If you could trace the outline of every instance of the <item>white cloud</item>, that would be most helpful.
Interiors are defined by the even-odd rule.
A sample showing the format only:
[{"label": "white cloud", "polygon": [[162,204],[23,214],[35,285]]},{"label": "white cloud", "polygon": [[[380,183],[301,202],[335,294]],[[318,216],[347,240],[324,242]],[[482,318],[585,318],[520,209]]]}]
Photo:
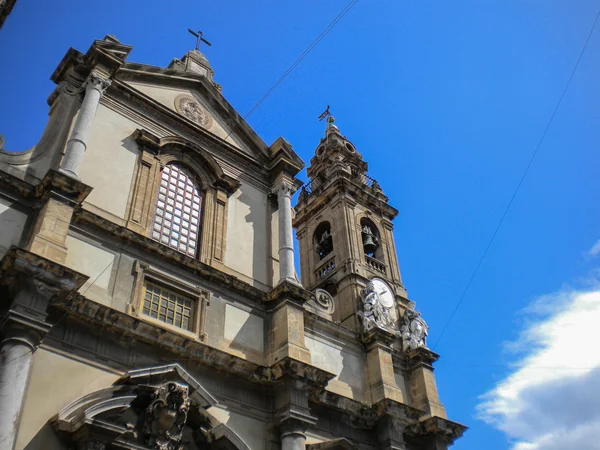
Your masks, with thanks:
[{"label": "white cloud", "polygon": [[512,450],[562,450],[571,448],[581,450],[600,450],[600,334],[600,288],[587,291],[563,291],[555,295],[541,297],[524,311],[528,322],[517,341],[509,344],[508,348],[521,354],[510,374],[482,397],[478,409],[479,417],[505,433],[513,443]]},{"label": "white cloud", "polygon": [[599,239],[587,253],[590,257],[595,257],[600,254],[600,241]]}]

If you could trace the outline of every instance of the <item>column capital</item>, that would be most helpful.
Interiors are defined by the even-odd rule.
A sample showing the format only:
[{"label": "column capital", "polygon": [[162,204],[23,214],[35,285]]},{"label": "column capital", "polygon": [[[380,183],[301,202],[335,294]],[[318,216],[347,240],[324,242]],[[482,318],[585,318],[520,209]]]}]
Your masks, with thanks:
[{"label": "column capital", "polygon": [[105,92],[112,83],[112,81],[104,76],[95,71],[92,71],[84,83],[82,87],[83,87],[87,90],[93,89],[99,91],[101,95]]},{"label": "column capital", "polygon": [[274,184],[271,190],[272,193],[277,194],[278,198],[281,198],[282,196],[291,198],[291,195],[296,192],[296,187],[292,180],[284,178],[279,178]]}]

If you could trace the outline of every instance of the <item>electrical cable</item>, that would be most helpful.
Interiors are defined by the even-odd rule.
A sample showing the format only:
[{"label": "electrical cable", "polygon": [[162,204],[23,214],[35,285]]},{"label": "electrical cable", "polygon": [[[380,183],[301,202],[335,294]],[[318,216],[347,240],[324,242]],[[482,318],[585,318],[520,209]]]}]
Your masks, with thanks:
[{"label": "electrical cable", "polygon": [[591,29],[587,37],[566,84],[553,111],[549,120],[526,167],[524,172],[517,185],[493,233],[486,246],[484,251],[475,268],[455,307],[432,348],[435,349],[443,337],[449,325],[455,316],[479,270],[507,215],[538,153],[550,127],[553,122],[558,110],[573,79],[584,53],[593,34],[600,16],[600,9],[596,16]]}]

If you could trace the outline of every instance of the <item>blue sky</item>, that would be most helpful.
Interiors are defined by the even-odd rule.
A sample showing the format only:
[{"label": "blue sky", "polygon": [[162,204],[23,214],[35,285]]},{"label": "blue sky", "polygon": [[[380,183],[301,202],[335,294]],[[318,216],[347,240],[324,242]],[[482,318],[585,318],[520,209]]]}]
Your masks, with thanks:
[{"label": "blue sky", "polygon": [[[403,277],[410,296],[430,326],[430,345],[439,337],[519,181],[567,81],[600,6],[598,0],[491,0],[433,1],[361,0],[247,121],[268,144],[283,135],[307,163],[325,128],[316,118],[329,103],[338,125],[368,161],[371,173],[400,212],[394,229]],[[536,374],[565,373],[564,379],[547,381],[568,383],[597,375],[600,359],[561,360],[569,352],[552,339],[560,334],[563,314],[587,311],[597,315],[597,251],[588,252],[600,238],[599,153],[600,125],[600,30],[596,30],[540,151],[498,235],[453,321],[434,350],[442,355],[436,370],[439,392],[451,418],[471,427],[454,449],[550,449],[543,434],[543,410],[521,417],[501,401],[518,371],[512,363],[529,364],[539,351],[550,349],[552,365],[530,367]],[[6,138],[6,150],[20,151],[33,146],[41,134],[47,117],[46,99],[53,87],[49,77],[69,46],[85,52],[93,40],[110,34],[135,47],[128,60],[162,66],[194,46],[186,28],[201,28],[214,45],[206,51],[226,98],[244,115],[348,2],[344,0],[286,2],[273,0],[201,2],[113,1],[103,2],[20,0],[0,32],[0,132]],[[585,332],[579,341],[565,344],[567,349],[591,350]],[[511,390],[529,408],[539,404],[518,390]],[[509,424],[511,415],[532,426],[526,430]],[[549,391],[541,375],[540,382],[527,392]],[[559,323],[558,331],[538,334],[544,327]],[[583,438],[580,448],[599,449]]]}]

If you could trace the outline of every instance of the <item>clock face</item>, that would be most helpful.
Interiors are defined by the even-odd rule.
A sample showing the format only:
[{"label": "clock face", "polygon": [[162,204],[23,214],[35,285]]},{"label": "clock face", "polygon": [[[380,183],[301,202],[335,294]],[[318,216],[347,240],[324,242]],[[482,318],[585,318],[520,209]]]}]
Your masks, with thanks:
[{"label": "clock face", "polygon": [[390,308],[394,306],[394,294],[386,283],[382,280],[378,278],[374,278],[371,280],[373,284],[381,305],[387,308]]}]

